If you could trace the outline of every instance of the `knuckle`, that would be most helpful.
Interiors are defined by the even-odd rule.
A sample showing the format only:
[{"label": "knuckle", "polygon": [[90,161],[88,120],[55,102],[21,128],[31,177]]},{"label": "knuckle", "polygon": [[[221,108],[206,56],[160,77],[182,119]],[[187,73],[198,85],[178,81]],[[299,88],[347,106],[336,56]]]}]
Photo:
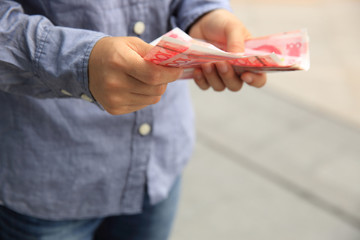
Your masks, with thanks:
[{"label": "knuckle", "polygon": [[145,42],[138,37],[130,36],[125,38],[127,39],[127,41],[134,47],[138,45],[138,44],[142,44]]},{"label": "knuckle", "polygon": [[236,86],[238,87],[230,87],[232,88],[228,87],[228,88],[230,91],[235,92],[240,91],[242,87],[240,86]]},{"label": "knuckle", "polygon": [[224,91],[226,87],[224,86],[213,86],[214,91],[219,92],[220,92]]},{"label": "knuckle", "polygon": [[171,74],[170,79],[173,81],[177,80],[183,73],[183,69],[179,68],[172,68],[171,70]]},{"label": "knuckle", "polygon": [[107,106],[111,109],[118,109],[121,105],[121,99],[120,99],[117,97],[113,96],[109,96],[107,99]]},{"label": "knuckle", "polygon": [[151,99],[151,103],[149,104],[158,104],[156,103],[160,102],[161,98],[161,96],[155,96],[157,97],[152,97]]},{"label": "knuckle", "polygon": [[235,92],[239,90],[241,90],[236,86],[228,86],[227,89],[233,92]]},{"label": "knuckle", "polygon": [[266,83],[266,81],[257,81],[259,82],[254,83],[254,87],[259,88],[263,87]]},{"label": "knuckle", "polygon": [[229,90],[235,92],[240,91],[243,85],[243,84],[239,82],[239,83],[235,85],[229,86],[228,87]]},{"label": "knuckle", "polygon": [[120,115],[129,113],[133,111],[129,106],[121,106],[117,107],[108,107],[104,109],[110,114],[113,115]]},{"label": "knuckle", "polygon": [[153,85],[154,86],[159,85],[159,84],[161,81],[161,76],[160,72],[156,71],[154,71],[150,73],[147,78],[147,82],[149,85]]},{"label": "knuckle", "polygon": [[210,86],[207,80],[201,76],[199,76],[195,78],[195,82],[201,89],[205,89],[204,90],[209,88]]},{"label": "knuckle", "polygon": [[106,59],[108,65],[112,68],[116,68],[123,67],[122,65],[123,65],[121,60],[120,59],[119,55],[115,53],[114,53],[108,57],[107,60]]},{"label": "knuckle", "polygon": [[105,109],[109,114],[114,115],[118,115],[123,114],[122,111],[121,111],[117,108],[105,108]]},{"label": "knuckle", "polygon": [[126,38],[130,41],[128,42],[139,42],[140,40],[138,37],[130,36]]},{"label": "knuckle", "polygon": [[206,90],[210,88],[210,85],[205,81],[203,81],[199,80],[201,81],[196,80],[196,83],[199,88],[203,90]]},{"label": "knuckle", "polygon": [[199,87],[203,90],[207,90],[211,87],[208,85],[202,85],[200,86],[199,84]]},{"label": "knuckle", "polygon": [[265,80],[261,82],[259,86],[259,87],[263,87],[266,83],[266,80]]},{"label": "knuckle", "polygon": [[118,81],[115,79],[108,79],[110,80],[106,80],[105,83],[105,90],[110,91],[115,89],[119,89],[120,88],[120,84],[119,81]]},{"label": "knuckle", "polygon": [[154,88],[154,95],[159,96],[163,95],[165,92],[167,88],[167,85],[165,84],[157,86]]}]

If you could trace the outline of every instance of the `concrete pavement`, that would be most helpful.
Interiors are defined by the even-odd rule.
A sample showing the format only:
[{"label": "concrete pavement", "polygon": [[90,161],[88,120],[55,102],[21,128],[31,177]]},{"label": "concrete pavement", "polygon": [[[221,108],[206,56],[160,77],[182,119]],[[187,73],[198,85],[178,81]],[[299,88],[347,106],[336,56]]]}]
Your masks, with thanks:
[{"label": "concrete pavement", "polygon": [[192,83],[191,88],[197,115],[198,143],[191,163],[185,171],[182,200],[172,240],[227,239],[266,240],[360,240],[360,94],[360,76],[358,72],[360,32],[357,25],[360,21],[360,2],[355,0],[333,1],[258,1],[233,1],[234,11],[256,36],[305,27],[309,29],[311,44],[312,67],[309,72],[278,73],[269,75],[269,83],[263,89],[244,88],[240,93],[201,91]]}]

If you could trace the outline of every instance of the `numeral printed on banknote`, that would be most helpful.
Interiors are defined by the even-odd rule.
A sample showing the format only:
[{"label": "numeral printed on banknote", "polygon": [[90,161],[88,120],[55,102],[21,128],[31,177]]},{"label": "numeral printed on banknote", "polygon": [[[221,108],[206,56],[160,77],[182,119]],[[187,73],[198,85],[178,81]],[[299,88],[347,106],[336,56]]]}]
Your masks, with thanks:
[{"label": "numeral printed on banknote", "polygon": [[230,53],[222,50],[208,43],[194,39],[178,28],[176,28],[150,43],[155,46],[144,58],[144,59],[163,66],[184,68],[184,72],[180,79],[185,79],[192,78],[192,74],[195,68],[204,63],[222,61],[228,61],[233,67],[235,71],[239,74],[246,71],[259,72],[289,71],[300,70],[308,70],[310,65],[309,56],[309,44],[307,30],[299,30],[250,39],[245,42],[245,51],[241,53]]}]

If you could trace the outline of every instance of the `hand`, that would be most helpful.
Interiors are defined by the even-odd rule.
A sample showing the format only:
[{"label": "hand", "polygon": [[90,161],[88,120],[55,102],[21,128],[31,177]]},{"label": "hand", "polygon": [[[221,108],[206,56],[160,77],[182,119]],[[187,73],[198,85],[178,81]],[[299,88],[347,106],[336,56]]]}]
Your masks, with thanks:
[{"label": "hand", "polygon": [[[190,29],[189,34],[194,38],[202,39],[229,52],[244,52],[244,41],[252,36],[239,20],[233,14],[226,10],[222,9],[217,9],[206,14],[197,21]],[[233,91],[239,91],[243,85],[243,81],[252,86],[257,87],[262,87],[266,82],[266,75],[261,73],[256,73],[246,72],[238,76],[234,71],[230,64],[226,62],[219,62],[215,63],[202,64],[201,69],[196,69],[194,73],[194,78],[196,83],[201,89],[205,90],[211,87],[216,91],[222,91],[226,88]]]},{"label": "hand", "polygon": [[89,62],[89,85],[90,91],[94,97],[104,108],[109,113],[115,115],[124,114],[136,111],[152,104],[159,102],[166,89],[168,83],[176,80],[181,75],[182,70],[178,68],[172,68],[160,66],[144,60],[143,56],[153,47],[136,37],[105,37],[98,41],[95,45],[90,55]]}]

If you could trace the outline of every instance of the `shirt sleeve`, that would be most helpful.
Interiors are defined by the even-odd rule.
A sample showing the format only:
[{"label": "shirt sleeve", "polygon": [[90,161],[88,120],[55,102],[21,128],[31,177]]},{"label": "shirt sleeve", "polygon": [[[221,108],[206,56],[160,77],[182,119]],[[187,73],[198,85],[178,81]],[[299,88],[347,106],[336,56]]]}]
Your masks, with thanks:
[{"label": "shirt sleeve", "polygon": [[43,16],[25,14],[21,5],[13,1],[2,0],[0,3],[0,90],[15,94],[27,95],[40,98],[72,97],[85,99],[90,101],[94,100],[89,90],[88,83],[88,62],[91,51],[96,42],[107,35],[98,32],[86,30],[54,26],[48,19]]},{"label": "shirt sleeve", "polygon": [[185,31],[200,17],[206,13],[213,10],[218,9],[224,9],[232,11],[228,0],[174,0],[172,4],[173,13],[173,17],[171,18],[171,22],[174,28],[176,26],[180,28]]}]

